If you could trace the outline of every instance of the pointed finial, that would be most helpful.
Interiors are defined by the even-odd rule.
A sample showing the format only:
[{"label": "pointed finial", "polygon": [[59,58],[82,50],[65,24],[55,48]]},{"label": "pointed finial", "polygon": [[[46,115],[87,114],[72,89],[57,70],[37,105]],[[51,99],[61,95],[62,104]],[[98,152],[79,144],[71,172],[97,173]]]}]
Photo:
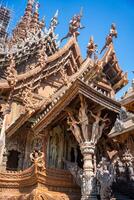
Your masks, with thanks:
[{"label": "pointed finial", "polygon": [[35,8],[35,12],[38,13],[39,7],[40,6],[38,1],[37,3],[36,1]]},{"label": "pointed finial", "polygon": [[94,42],[94,40],[93,36],[90,36],[90,42]]},{"label": "pointed finial", "polygon": [[55,29],[58,24],[58,10],[57,10],[53,18],[51,19],[50,28],[52,31]]},{"label": "pointed finial", "polygon": [[57,10],[54,16],[54,18],[58,18],[59,11]]}]

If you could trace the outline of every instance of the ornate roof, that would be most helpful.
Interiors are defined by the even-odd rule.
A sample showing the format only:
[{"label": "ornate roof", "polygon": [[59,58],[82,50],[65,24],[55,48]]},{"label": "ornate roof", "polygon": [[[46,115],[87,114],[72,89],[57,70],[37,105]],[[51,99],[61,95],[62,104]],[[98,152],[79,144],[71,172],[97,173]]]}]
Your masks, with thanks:
[{"label": "ornate roof", "polygon": [[[105,51],[102,58],[98,59],[97,50],[97,46],[94,42],[93,38],[91,37],[87,47],[87,56],[85,60],[82,58],[77,40],[78,35],[80,34],[78,30],[83,28],[81,25],[82,12],[79,14],[74,16],[70,22],[68,34],[62,39],[69,38],[66,44],[60,49],[60,42],[57,42],[59,36],[55,34],[55,29],[58,24],[58,10],[51,20],[50,26],[46,28],[44,20],[39,20],[38,4],[34,4],[34,0],[28,0],[24,15],[15,28],[11,37],[3,41],[0,50],[0,89],[2,97],[6,98],[9,106],[13,102],[17,102],[24,108],[14,120],[8,124],[8,128],[12,133],[29,119],[31,121],[34,114],[34,122],[32,126],[37,125],[44,115],[49,112],[51,113],[51,108],[56,105],[59,100],[65,98],[69,91],[71,93],[71,88],[75,87],[76,83],[81,82],[87,87],[94,93],[98,92],[99,97],[103,96],[104,100],[108,98],[110,103],[112,100],[115,105],[114,97],[115,93],[123,87],[127,82],[127,74],[123,73],[120,67],[114,50],[113,39],[117,37],[117,33],[115,25],[113,23],[112,25],[104,46],[101,52]],[[40,92],[41,89],[44,92]]]}]

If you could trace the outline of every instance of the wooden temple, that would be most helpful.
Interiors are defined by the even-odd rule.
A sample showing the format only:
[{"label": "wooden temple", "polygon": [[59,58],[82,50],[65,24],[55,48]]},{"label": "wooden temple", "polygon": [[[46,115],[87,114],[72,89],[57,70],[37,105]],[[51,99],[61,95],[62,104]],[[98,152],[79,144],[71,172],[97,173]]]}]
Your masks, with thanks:
[{"label": "wooden temple", "polygon": [[[115,24],[112,24],[104,45],[99,56],[97,53],[97,46],[94,42],[93,37],[91,37],[87,46],[87,56],[83,60],[77,40],[81,26],[82,13],[75,15],[70,22],[68,34],[60,41],[55,33],[55,30],[58,24],[58,10],[52,19],[48,28],[46,27],[44,19],[39,20],[39,5],[32,0],[28,0],[24,15],[16,26],[11,37],[3,39],[0,49],[0,117],[1,121],[0,125],[1,129],[0,138],[0,199],[17,200],[89,200],[95,200],[99,199],[103,200],[118,199],[114,194],[123,192],[123,187],[121,191],[120,185],[125,184],[129,181],[129,187],[124,192],[129,193],[128,190],[133,189],[134,173],[133,165],[134,159],[134,152],[133,148],[134,138],[133,134],[134,132],[134,97],[134,87],[131,88],[131,98],[129,92],[124,97],[121,102],[117,102],[115,98],[116,93],[124,86],[128,83],[127,74],[122,71],[119,65],[114,48],[113,41],[117,36]],[[67,39],[66,43],[61,49],[60,44],[63,39]]]}]

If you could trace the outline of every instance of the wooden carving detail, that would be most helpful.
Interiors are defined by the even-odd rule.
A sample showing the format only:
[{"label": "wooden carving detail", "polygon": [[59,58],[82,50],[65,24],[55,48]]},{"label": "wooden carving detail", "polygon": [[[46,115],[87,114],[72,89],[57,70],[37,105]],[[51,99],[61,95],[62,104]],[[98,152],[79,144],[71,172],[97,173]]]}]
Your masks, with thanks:
[{"label": "wooden carving detail", "polygon": [[113,38],[117,38],[117,33],[116,26],[114,23],[111,25],[110,32],[106,38],[106,41],[104,46],[100,52],[100,54],[113,42]]},{"label": "wooden carving detail", "polygon": [[[72,111],[70,110],[66,110],[68,114],[68,119],[67,121],[70,127],[70,129],[73,133],[75,137],[79,144],[83,143],[84,142],[89,142],[94,145],[96,145],[98,141],[102,135],[102,132],[103,130],[106,126],[106,122],[110,121],[109,120],[107,117],[107,113],[102,119],[101,115],[101,111],[98,111],[96,115],[91,111],[88,110],[88,106],[85,99],[81,94],[80,96],[80,107],[79,111],[78,120],[76,120],[74,116]],[[90,117],[93,117],[94,119],[94,121],[92,125],[92,128],[89,127],[89,114],[90,112]]]},{"label": "wooden carving detail", "polygon": [[35,167],[37,167],[39,171],[43,171],[45,168],[45,166],[44,153],[39,150],[35,149],[30,155],[31,162],[34,163]]},{"label": "wooden carving detail", "polygon": [[[76,116],[74,117],[72,110],[67,109],[68,117],[68,123],[72,132],[80,146],[80,149],[83,156],[83,160],[84,162],[83,166],[83,170],[80,170],[81,174],[82,175],[78,175],[80,179],[81,184],[82,200],[86,200],[87,199],[93,195],[94,197],[95,193],[95,187],[96,189],[95,178],[96,174],[95,169],[95,153],[96,145],[102,135],[103,131],[106,126],[106,122],[109,121],[106,114],[102,119],[101,114],[102,114],[100,110],[98,110],[97,114],[93,114],[93,112],[88,110],[88,105],[84,96],[80,94],[80,106],[78,115],[78,119],[76,121]],[[74,168],[78,167],[71,164],[73,168],[69,167],[71,171]],[[89,122],[89,117],[94,119],[94,122],[90,121]],[[76,180],[77,182],[77,178],[76,175],[71,172]]]},{"label": "wooden carving detail", "polygon": [[17,82],[17,72],[15,68],[16,65],[15,62],[13,55],[9,55],[8,60],[9,58],[9,65],[7,67],[6,74],[7,78],[6,78],[11,88],[15,87],[15,86]]},{"label": "wooden carving detail", "polygon": [[78,30],[78,29],[82,29],[85,27],[81,25],[81,19],[83,14],[81,9],[80,14],[76,15],[75,14],[69,23],[69,31],[66,36],[61,39],[61,43],[64,39],[66,39],[72,36],[76,37],[80,34]]},{"label": "wooden carving detail", "polygon": [[[95,120],[95,121],[92,126],[92,131],[91,142],[96,145],[99,139],[101,138],[103,130],[106,125],[106,122],[110,120],[109,119],[105,117],[107,117],[107,113],[104,117],[105,118],[101,118],[101,111],[98,111],[97,115],[94,115],[90,110],[91,115]],[[101,121],[101,125],[99,125],[100,123]]]},{"label": "wooden carving detail", "polygon": [[38,57],[37,55],[38,59],[38,62],[42,69],[46,64],[47,56],[48,55],[44,52],[46,52],[46,47],[45,47],[43,42],[41,39],[39,46],[38,53]]},{"label": "wooden carving detail", "polygon": [[32,83],[30,83],[24,87],[20,92],[19,94],[19,98],[22,102],[24,104],[25,108],[26,111],[30,112],[36,109],[39,105],[39,100],[35,99],[34,96],[33,90]]},{"label": "wooden carving detail", "polygon": [[97,52],[97,46],[94,42],[93,36],[92,38],[91,36],[87,47],[87,56],[90,58],[92,58],[93,55],[94,57],[95,62],[98,58],[96,54]]}]

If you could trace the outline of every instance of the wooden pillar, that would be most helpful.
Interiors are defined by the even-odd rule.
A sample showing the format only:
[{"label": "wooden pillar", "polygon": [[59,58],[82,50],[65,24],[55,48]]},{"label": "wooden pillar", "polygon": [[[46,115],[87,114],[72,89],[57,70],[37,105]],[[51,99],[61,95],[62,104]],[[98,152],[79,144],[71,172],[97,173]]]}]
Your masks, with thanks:
[{"label": "wooden pillar", "polygon": [[93,161],[95,150],[95,146],[89,142],[85,142],[81,144],[80,143],[81,154],[82,152],[84,162],[83,167],[83,175],[82,182],[81,193],[82,195],[81,200],[94,200],[98,199],[96,197],[96,181],[94,175],[94,168]]}]

